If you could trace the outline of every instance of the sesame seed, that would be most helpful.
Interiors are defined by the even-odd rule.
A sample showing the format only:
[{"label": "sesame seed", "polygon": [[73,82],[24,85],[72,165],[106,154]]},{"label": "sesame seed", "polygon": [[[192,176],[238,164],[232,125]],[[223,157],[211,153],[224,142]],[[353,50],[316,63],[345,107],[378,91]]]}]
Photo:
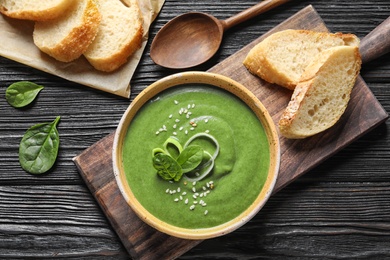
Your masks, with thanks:
[{"label": "sesame seed", "polygon": [[207,188],[204,186],[201,188],[205,191]]},{"label": "sesame seed", "polygon": [[187,204],[188,204],[189,201],[188,198],[187,198],[184,203]]},{"label": "sesame seed", "polygon": [[192,187],[192,191],[195,193],[196,192],[196,188],[194,187]]},{"label": "sesame seed", "polygon": [[183,192],[182,195],[184,196],[188,193],[185,192]]},{"label": "sesame seed", "polygon": [[198,196],[194,194],[193,197],[195,199],[197,199]]},{"label": "sesame seed", "polygon": [[170,189],[169,191],[169,187],[168,190],[167,188],[165,192],[168,193],[169,193]]},{"label": "sesame seed", "polygon": [[180,122],[180,119],[175,119],[176,124],[177,123]]},{"label": "sesame seed", "polygon": [[208,210],[205,210],[204,215],[207,215],[208,214]]},{"label": "sesame seed", "polygon": [[191,127],[190,130],[192,131],[196,128],[193,127]]},{"label": "sesame seed", "polygon": [[209,133],[211,131],[207,130],[206,129],[205,133]]},{"label": "sesame seed", "polygon": [[180,103],[176,100],[174,100],[174,104],[176,104],[176,105]]},{"label": "sesame seed", "polygon": [[193,203],[194,204],[198,204],[198,201],[194,200]]},{"label": "sesame seed", "polygon": [[195,104],[192,104],[192,108],[195,108]]},{"label": "sesame seed", "polygon": [[189,110],[185,109],[182,111],[186,114],[189,112],[187,111]]},{"label": "sesame seed", "polygon": [[181,190],[181,188],[179,186],[177,189],[177,192],[180,192]]},{"label": "sesame seed", "polygon": [[176,129],[177,127],[176,123],[175,125],[174,123],[173,128]]},{"label": "sesame seed", "polygon": [[188,134],[188,130],[185,130],[185,134],[187,135]]},{"label": "sesame seed", "polygon": [[195,205],[191,205],[190,208],[190,210],[194,210],[195,209]]},{"label": "sesame seed", "polygon": [[157,135],[161,132],[158,131],[156,131],[156,135]]},{"label": "sesame seed", "polygon": [[189,110],[191,107],[191,105],[189,103],[187,107]]},{"label": "sesame seed", "polygon": [[181,196],[178,197],[180,198],[178,199],[183,200],[183,197]]},{"label": "sesame seed", "polygon": [[180,126],[179,131],[182,131],[183,129],[183,127],[181,127]]},{"label": "sesame seed", "polygon": [[170,120],[173,116],[171,113],[169,116]]},{"label": "sesame seed", "polygon": [[207,118],[203,121],[206,123],[210,120]]},{"label": "sesame seed", "polygon": [[175,198],[174,201],[177,202],[180,200],[177,198]]},{"label": "sesame seed", "polygon": [[191,184],[194,186],[196,186],[196,181],[195,181]]},{"label": "sesame seed", "polygon": [[177,133],[178,132],[173,132],[173,136],[174,134],[176,137]]}]

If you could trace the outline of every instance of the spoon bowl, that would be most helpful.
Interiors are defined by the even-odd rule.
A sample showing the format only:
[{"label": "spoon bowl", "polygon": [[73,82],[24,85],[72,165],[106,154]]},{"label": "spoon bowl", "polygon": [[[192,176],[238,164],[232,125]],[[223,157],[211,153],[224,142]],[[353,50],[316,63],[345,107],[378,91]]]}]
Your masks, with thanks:
[{"label": "spoon bowl", "polygon": [[166,25],[162,27],[153,40],[150,52],[150,56],[155,63],[163,67],[174,69],[183,69],[197,66],[212,58],[219,48],[221,44],[224,32],[233,26],[252,18],[281,4],[290,0],[264,0],[252,7],[239,13],[232,17],[222,21],[208,14],[197,12],[192,12],[181,15],[169,21]]},{"label": "spoon bowl", "polygon": [[155,63],[168,68],[177,69],[181,69],[199,65],[213,56],[218,50],[222,40],[223,28],[221,22],[214,17],[205,13],[191,12],[179,16],[167,23],[159,32],[152,43],[150,54]]}]

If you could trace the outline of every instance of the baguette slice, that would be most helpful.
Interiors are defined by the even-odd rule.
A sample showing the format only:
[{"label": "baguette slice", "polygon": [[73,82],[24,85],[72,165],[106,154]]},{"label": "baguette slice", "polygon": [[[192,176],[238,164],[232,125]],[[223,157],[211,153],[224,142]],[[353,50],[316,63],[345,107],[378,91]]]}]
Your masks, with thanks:
[{"label": "baguette slice", "polygon": [[308,65],[293,93],[291,100],[282,115],[279,122],[279,127],[281,134],[287,138],[298,139],[305,138],[321,132],[331,127],[338,121],[345,110],[349,101],[351,92],[361,67],[361,59],[358,47],[348,46],[339,46],[325,50],[316,56],[312,63]]},{"label": "baguette slice", "polygon": [[268,82],[277,84],[292,90],[298,83],[301,75],[307,66],[318,53],[326,49],[337,46],[359,46],[359,40],[355,35],[351,34],[317,32],[306,30],[285,30],[273,34],[268,37],[251,49],[243,62],[245,66],[251,73],[260,77]]},{"label": "baguette slice", "polygon": [[14,18],[38,21],[44,21],[48,20],[53,19],[61,15],[63,11],[73,4],[74,0],[0,0],[0,12],[7,16]]},{"label": "baguette slice", "polygon": [[114,71],[122,65],[127,62],[127,60],[135,51],[141,47],[143,30],[142,23],[142,18],[138,3],[136,0],[127,1],[129,5],[128,7],[118,0],[98,0],[98,1],[102,15],[102,23],[100,24],[99,31],[95,39],[84,54],[89,63],[98,70],[108,72]]},{"label": "baguette slice", "polygon": [[34,27],[33,38],[35,45],[41,50],[59,61],[68,62],[79,58],[87,49],[97,34],[101,17],[97,4],[94,0],[75,0],[75,4],[63,11],[63,15],[53,20],[42,22],[36,22]]}]

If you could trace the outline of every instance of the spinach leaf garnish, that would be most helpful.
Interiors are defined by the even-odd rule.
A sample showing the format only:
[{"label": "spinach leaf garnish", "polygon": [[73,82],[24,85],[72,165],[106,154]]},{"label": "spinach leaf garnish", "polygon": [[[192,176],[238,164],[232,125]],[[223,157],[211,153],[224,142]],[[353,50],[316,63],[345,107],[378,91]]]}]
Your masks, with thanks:
[{"label": "spinach leaf garnish", "polygon": [[[164,143],[163,148],[154,148],[152,151],[152,159],[154,168],[157,170],[157,174],[164,180],[169,180],[179,181],[184,176],[187,180],[196,181],[203,179],[211,172],[214,166],[214,161],[219,152],[219,143],[213,136],[203,133],[199,133],[190,138],[184,146],[184,149],[176,138],[170,136]],[[213,155],[206,151],[200,145],[189,145],[195,138],[206,138],[211,140],[215,143],[216,149]],[[188,172],[190,175],[195,175],[195,177],[191,177],[187,176]],[[168,149],[170,145],[175,149]],[[172,156],[171,152],[176,154]],[[178,151],[179,155],[175,156]]]},{"label": "spinach leaf garnish", "polygon": [[202,162],[203,154],[203,150],[200,146],[196,145],[191,145],[193,146],[189,146],[182,151],[177,159],[178,164],[180,165],[183,171],[184,174],[193,170]]},{"label": "spinach leaf garnish", "polygon": [[171,157],[171,156],[164,153],[157,153],[153,158],[153,165],[156,170],[157,170],[157,174],[163,178],[165,180],[173,180],[177,181],[181,178],[183,173],[181,168],[177,161]]},{"label": "spinach leaf garnish", "polygon": [[19,161],[23,169],[28,172],[32,174],[41,174],[47,172],[54,164],[56,160],[58,154],[59,146],[60,141],[58,132],[56,127],[60,119],[59,115],[53,122],[43,123],[37,124],[28,129],[24,135],[21,141],[19,149]]},{"label": "spinach leaf garnish", "polygon": [[19,108],[24,107],[30,104],[35,99],[38,94],[44,87],[28,81],[20,81],[12,84],[6,89],[6,99],[8,103],[12,106],[16,108]]}]

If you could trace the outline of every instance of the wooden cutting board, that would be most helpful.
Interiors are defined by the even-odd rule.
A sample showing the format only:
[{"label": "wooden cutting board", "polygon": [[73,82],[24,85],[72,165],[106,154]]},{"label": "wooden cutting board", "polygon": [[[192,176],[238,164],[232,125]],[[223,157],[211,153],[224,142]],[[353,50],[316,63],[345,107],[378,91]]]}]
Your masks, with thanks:
[{"label": "wooden cutting board", "polygon": [[[112,155],[112,147],[114,135],[110,134],[74,158],[74,162],[84,180],[132,258],[137,259],[170,259],[179,257],[202,241],[187,240],[171,237],[152,228],[139,219],[127,204],[121,195],[114,178],[111,159]],[[338,123],[326,132],[304,140],[290,140],[280,137],[281,151],[281,161],[280,170],[274,193],[278,191],[349,144],[387,119],[388,115],[374,96],[360,76],[353,90],[350,102],[346,111]],[[251,48],[265,37],[274,32],[286,29],[307,29],[319,31],[327,31],[325,24],[312,6],[308,6],[266,34],[262,36],[208,71],[222,74],[239,82],[252,91],[266,107],[276,123],[291,97],[292,92],[276,85],[269,84],[249,73],[242,64],[243,59]]]}]

